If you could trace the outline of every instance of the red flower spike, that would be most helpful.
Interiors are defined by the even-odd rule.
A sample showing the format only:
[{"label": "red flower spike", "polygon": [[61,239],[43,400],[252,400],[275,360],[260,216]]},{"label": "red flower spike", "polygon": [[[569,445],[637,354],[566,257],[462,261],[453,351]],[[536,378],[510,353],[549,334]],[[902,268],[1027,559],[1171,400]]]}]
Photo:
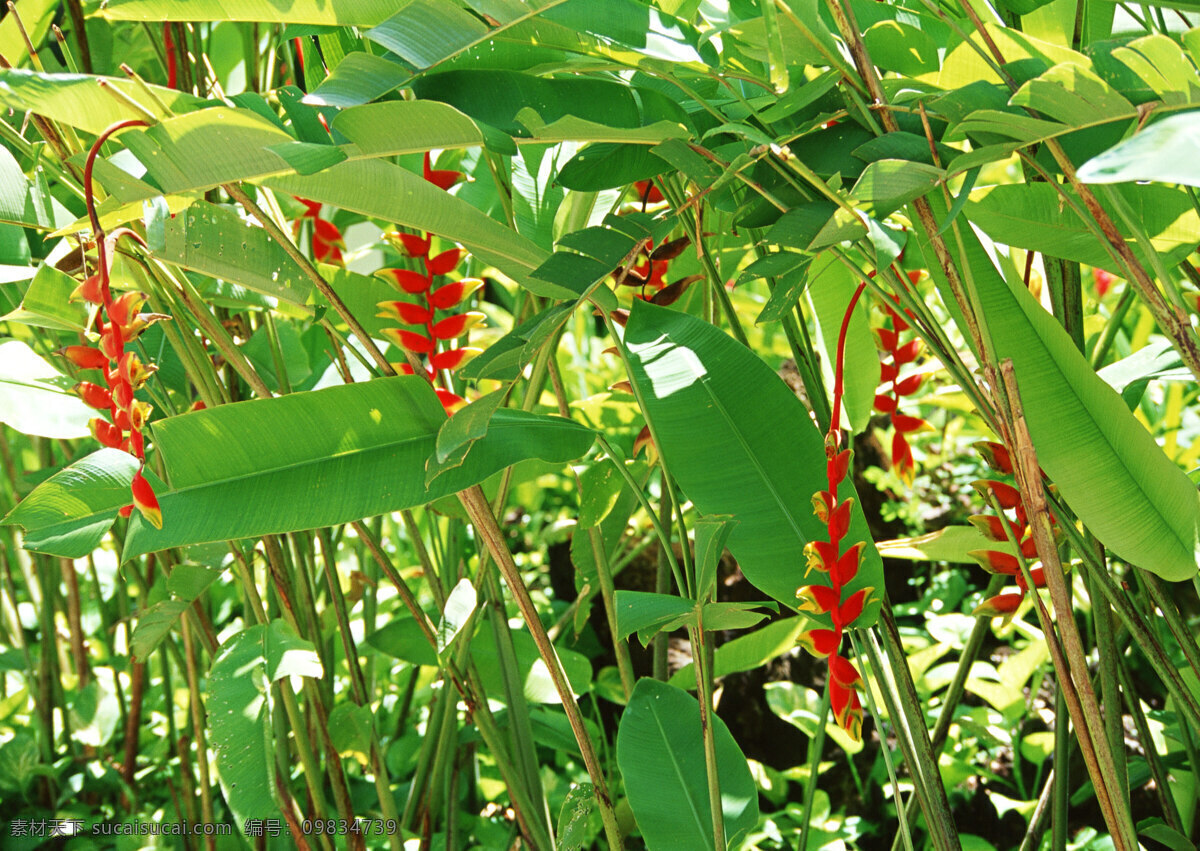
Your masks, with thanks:
[{"label": "red flower spike", "polygon": [[894,350],[894,360],[897,365],[902,365],[910,363],[916,360],[923,350],[923,342],[920,338],[916,338],[899,347]]},{"label": "red flower spike", "polygon": [[835,652],[841,641],[841,633],[828,629],[813,629],[801,633],[797,639],[797,643],[807,651],[818,658],[824,658]]},{"label": "red flower spike", "polygon": [[317,218],[323,205],[322,202],[315,201],[293,196],[299,202],[306,208],[304,213],[300,216],[303,218]]},{"label": "red flower spike", "polygon": [[852,451],[848,449],[836,454],[833,459],[827,461],[827,479],[832,482],[839,483],[845,480],[849,469],[849,465],[852,455]]},{"label": "red flower spike", "polygon": [[912,270],[907,273],[910,283],[915,286],[921,279],[924,274],[922,270]]},{"label": "red flower spike", "polygon": [[385,235],[390,239],[399,242],[400,248],[407,256],[414,258],[423,258],[427,256],[431,246],[431,238],[429,234],[412,234],[395,232]]},{"label": "red flower spike", "polygon": [[857,694],[853,692],[850,709],[847,712],[842,725],[844,730],[849,738],[856,743],[860,743],[862,736],[863,712],[861,702]]},{"label": "red flower spike", "polygon": [[148,294],[141,292],[129,292],[114,301],[107,307],[106,312],[110,321],[120,326],[128,326],[147,300]]},{"label": "red flower spike", "polygon": [[429,275],[433,276],[446,275],[456,267],[465,253],[463,249],[453,248],[442,252],[432,258],[426,258],[424,262]]},{"label": "red flower spike", "polygon": [[888,383],[893,381],[896,379],[898,372],[898,368],[894,363],[886,362],[881,364],[881,383]]},{"label": "red flower spike", "polygon": [[992,468],[1006,475],[1012,475],[1014,468],[1008,450],[1003,444],[990,441],[981,441],[974,444],[974,447]]},{"label": "red flower spike", "polygon": [[1014,614],[1023,600],[1023,594],[1005,593],[987,599],[977,607],[972,614],[978,617],[985,617],[1010,616]]},{"label": "red flower spike", "polygon": [[829,516],[827,523],[831,540],[839,541],[846,536],[850,522],[852,499],[848,499],[837,504]]},{"label": "red flower spike", "polygon": [[[1001,518],[991,515],[976,515],[968,518],[968,522],[977,528],[984,537],[991,541],[1000,542],[1007,542],[1009,539],[1007,535]],[[1012,531],[1014,539],[1019,537],[1019,531],[1013,523],[1008,522],[1008,526]]]},{"label": "red flower spike", "polygon": [[843,586],[851,582],[856,577],[861,561],[862,552],[866,543],[860,541],[855,544],[836,560],[832,574],[836,582]]},{"label": "red flower spike", "polygon": [[821,572],[829,572],[830,566],[837,562],[837,546],[827,541],[811,541],[803,547],[807,563],[806,576],[808,571],[815,569]]},{"label": "red flower spike", "polygon": [[813,495],[812,499],[812,503],[814,510],[814,514],[823,525],[828,525],[829,509],[832,499],[831,495],[826,491],[820,491]]},{"label": "red flower spike", "polygon": [[110,391],[91,382],[81,382],[73,387],[77,395],[89,406],[99,410],[108,410],[112,405],[112,395]]},{"label": "red flower spike", "polygon": [[128,410],[117,408],[113,414],[113,423],[123,432],[131,431],[133,427]]},{"label": "red flower spike", "polygon": [[385,328],[380,331],[385,337],[400,347],[418,355],[432,353],[435,345],[434,341],[418,333],[390,328]]},{"label": "red flower spike", "polygon": [[430,287],[432,279],[417,272],[405,269],[382,269],[374,274],[387,281],[398,289],[406,293],[414,295],[426,293]]},{"label": "red flower spike", "polygon": [[98,349],[87,346],[68,346],[63,349],[61,353],[76,366],[82,369],[106,369],[109,362],[107,357]]},{"label": "red flower spike", "polygon": [[131,515],[134,507],[132,503],[121,507],[118,511],[119,516],[123,518],[128,519]]},{"label": "red flower spike", "polygon": [[148,420],[153,409],[150,404],[136,400],[131,403],[129,410],[129,415],[133,434],[130,436],[136,436],[140,438],[140,433]]},{"label": "red flower spike", "polygon": [[93,304],[103,304],[102,280],[100,275],[91,275],[68,296],[68,301],[72,302],[81,299]]},{"label": "red flower spike", "polygon": [[644,180],[642,181],[637,181],[632,185],[638,197],[639,202],[647,204],[661,203],[664,199],[662,194],[652,180]]},{"label": "red flower spike", "polygon": [[124,447],[129,452],[138,458],[144,460],[144,440],[142,432],[138,431],[133,431],[130,436]]},{"label": "red flower spike", "polygon": [[916,392],[920,387],[924,378],[923,374],[918,373],[910,376],[896,383],[895,388],[895,392],[897,396],[909,396]]},{"label": "red flower spike", "polygon": [[910,329],[909,323],[895,310],[890,307],[885,306],[884,309],[891,321],[893,329],[900,334]]},{"label": "red flower spike", "polygon": [[481,353],[482,349],[471,347],[461,347],[437,353],[430,357],[430,365],[433,370],[455,370],[474,357]]},{"label": "red flower spike", "polygon": [[915,468],[915,464],[910,445],[904,436],[903,432],[897,429],[893,435],[892,442],[892,462],[893,468],[901,477],[908,479]]},{"label": "red flower spike", "polygon": [[901,414],[895,413],[891,415],[892,424],[898,433],[910,433],[921,429],[927,427],[927,423],[922,418]]},{"label": "red flower spike", "polygon": [[892,413],[896,410],[897,404],[896,399],[890,396],[880,394],[876,394],[874,400],[874,408],[881,413]]},{"label": "red flower spike", "polygon": [[973,488],[986,500],[989,490],[994,493],[1001,508],[1008,509],[1018,508],[1022,505],[1019,492],[1013,485],[993,480],[978,480],[972,483]]},{"label": "red flower spike", "polygon": [[160,507],[151,485],[144,477],[140,468],[135,474],[131,486],[133,503],[145,520],[158,529],[162,528],[162,515]]},{"label": "red flower spike", "polygon": [[424,179],[444,190],[448,190],[463,178],[463,174],[457,171],[433,169],[431,154],[427,151],[424,156],[423,169]]},{"label": "red flower spike", "polygon": [[859,686],[862,682],[862,677],[852,663],[836,653],[830,657],[830,672],[834,681],[846,688],[853,688]]},{"label": "red flower spike", "polygon": [[106,420],[99,418],[93,418],[89,423],[89,428],[92,434],[101,445],[110,448],[119,448],[123,439],[123,433],[121,429]]},{"label": "red flower spike", "polygon": [[[118,380],[127,383],[135,390],[141,388],[153,373],[157,371],[157,366],[145,366],[135,352],[129,351],[120,358],[118,369]],[[110,379],[110,384],[116,383]]]},{"label": "red flower spike", "polygon": [[1008,553],[989,550],[973,550],[966,554],[979,563],[984,570],[992,574],[1015,575],[1019,573],[1019,564],[1016,557]]},{"label": "red flower spike", "polygon": [[485,319],[485,314],[475,311],[453,315],[442,320],[433,325],[432,332],[435,338],[441,340],[450,340],[464,335],[468,330],[477,325]]},{"label": "red flower spike", "polygon": [[878,328],[873,330],[876,336],[878,345],[883,351],[892,352],[896,350],[898,342],[898,334],[896,331],[882,328]]},{"label": "red flower spike", "polygon": [[797,593],[797,611],[819,614],[827,613],[837,607],[840,595],[833,588],[823,585],[808,585],[800,588]]},{"label": "red flower spike", "polygon": [[189,412],[193,412],[207,409],[207,406],[203,400],[198,400],[193,403],[189,409]]},{"label": "red flower spike", "polygon": [[331,222],[327,220],[315,217],[313,226],[314,228],[314,240],[319,240],[328,245],[344,248],[345,244],[340,230]]},{"label": "red flower spike", "polygon": [[483,281],[476,278],[465,278],[455,282],[444,285],[431,292],[428,297],[428,301],[431,307],[442,310],[454,308],[465,300],[476,290],[483,285]]},{"label": "red flower spike", "polygon": [[150,313],[140,313],[134,317],[128,325],[121,329],[124,341],[131,342],[139,337],[145,330],[156,322],[170,320],[170,316],[166,314]]},{"label": "red flower spike", "polygon": [[459,410],[468,404],[466,400],[459,396],[447,390],[440,388],[436,388],[435,391],[443,407],[448,415],[452,415]]},{"label": "red flower spike", "polygon": [[430,309],[414,303],[397,301],[379,302],[377,306],[381,308],[381,312],[377,316],[394,320],[402,324],[413,325],[425,325],[434,316]]},{"label": "red flower spike", "polygon": [[868,587],[859,590],[845,600],[837,610],[838,620],[842,628],[850,628],[861,614],[874,591],[873,587]]},{"label": "red flower spike", "polygon": [[1098,298],[1103,298],[1111,288],[1116,278],[1112,273],[1102,269],[1093,269],[1093,275]]},{"label": "red flower spike", "polygon": [[852,699],[857,697],[855,690],[844,686],[831,676],[829,682],[831,702],[831,708],[834,718],[838,725],[844,728],[848,717],[852,711]]},{"label": "red flower spike", "polygon": [[1027,559],[1032,559],[1037,557],[1036,543],[1031,535],[1020,542],[1020,550],[1023,556]]},{"label": "red flower spike", "polygon": [[134,398],[132,387],[127,383],[123,381],[118,381],[111,389],[112,404],[117,408],[123,410],[130,410]]},{"label": "red flower spike", "polygon": [[110,362],[117,362],[123,353],[126,340],[119,326],[109,324],[100,336],[100,349]]}]

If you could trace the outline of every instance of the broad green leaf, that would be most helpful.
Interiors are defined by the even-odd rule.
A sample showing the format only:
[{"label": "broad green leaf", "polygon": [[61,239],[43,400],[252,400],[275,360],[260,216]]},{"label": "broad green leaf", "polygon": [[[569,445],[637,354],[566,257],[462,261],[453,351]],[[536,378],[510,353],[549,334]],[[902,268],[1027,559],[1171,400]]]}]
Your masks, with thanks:
[{"label": "broad green leaf", "polygon": [[[1045,183],[999,185],[976,193],[965,207],[965,215],[995,241],[1007,245],[1035,250],[1048,256],[1074,260],[1118,274],[1123,274],[1100,240],[1073,209],[1066,206],[1056,189]],[[1154,248],[1163,255],[1168,267],[1180,261],[1195,248],[1195,235],[1200,229],[1200,217],[1185,194],[1175,189],[1163,186],[1148,185],[1121,187],[1117,190],[1131,207]],[[1131,237],[1128,243],[1131,250],[1145,261],[1141,247]]]},{"label": "broad green leaf", "polygon": [[1122,117],[1131,118],[1136,115],[1136,110],[1128,100],[1090,70],[1075,63],[1065,63],[1056,66],[1024,84],[1009,101],[1014,106],[1024,106],[1052,119],[1072,126],[1089,125],[1110,117],[1117,119]]},{"label": "broad green leaf", "polygon": [[577,519],[577,529],[586,530],[598,525],[605,519],[615,506],[625,485],[625,481],[616,468],[616,461],[609,457],[589,465],[578,475],[581,493],[579,513]]},{"label": "broad green leaf", "polygon": [[[850,317],[844,350],[844,381],[843,408],[846,424],[856,433],[864,430],[873,413],[874,397],[880,382],[880,361],[870,325],[870,305],[864,293]],[[814,309],[820,333],[820,344],[824,353],[820,363],[826,386],[832,390],[834,383],[833,369],[836,362],[838,337],[851,298],[859,283],[857,277],[830,252],[814,260],[809,276],[808,296]]]},{"label": "broad green leaf", "polygon": [[623,639],[636,631],[644,644],[648,644],[649,639],[660,631],[676,629],[683,625],[695,623],[695,604],[688,599],[666,594],[620,590],[615,593],[614,605],[617,627],[617,639]]},{"label": "broad green leaf", "polygon": [[355,758],[363,767],[369,764],[374,717],[370,706],[351,703],[340,703],[330,713],[328,719],[331,743],[341,756]]},{"label": "broad green leaf", "polygon": [[1090,183],[1111,183],[1146,180],[1200,186],[1200,112],[1188,112],[1167,117],[1149,125],[1136,134],[1083,164],[1078,171],[1079,180]]},{"label": "broad green leaf", "polygon": [[74,383],[40,356],[25,343],[18,340],[5,340],[0,343],[0,422],[24,434],[59,439],[79,438],[89,435],[88,421],[98,414],[70,390]]},{"label": "broad green leaf", "polygon": [[0,321],[18,322],[26,325],[81,333],[85,331],[88,320],[88,306],[82,300],[71,302],[70,296],[80,283],[48,263],[43,263],[37,270],[18,308],[1,317]]},{"label": "broad green leaf", "polygon": [[104,448],[76,461],[41,484],[12,510],[1,522],[22,526],[25,532],[23,542],[26,549],[67,558],[84,558],[97,547],[117,516],[118,509],[130,502],[130,484],[138,465],[137,459],[125,452]]},{"label": "broad green leaf", "polygon": [[439,655],[444,653],[449,648],[476,608],[476,592],[469,579],[463,577],[447,598],[441,621],[438,626],[437,634]]},{"label": "broad green leaf", "polygon": [[396,224],[425,230],[459,243],[484,262],[492,264],[520,282],[547,257],[545,252],[530,241],[465,202],[427,182],[420,176],[391,163],[379,160],[361,160],[342,163],[313,176],[290,175],[265,179],[265,184],[275,190],[325,203]]},{"label": "broad green leaf", "polygon": [[151,652],[161,643],[187,609],[222,573],[222,569],[193,564],[183,564],[175,567],[167,580],[167,586],[174,598],[155,603],[138,617],[130,643],[131,655],[142,661],[146,660]]},{"label": "broad green leaf", "polygon": [[489,32],[488,26],[479,18],[453,4],[439,3],[434,0],[412,0],[398,12],[364,35],[419,68],[426,68],[482,40]]},{"label": "broad green leaf", "polygon": [[388,156],[425,151],[436,148],[446,149],[482,145],[485,137],[473,120],[450,105],[433,101],[389,101],[358,106],[339,112],[332,126],[357,148],[357,156]]},{"label": "broad green leaf", "polygon": [[1183,366],[1181,357],[1166,339],[1156,339],[1129,356],[1106,366],[1098,371],[1098,375],[1117,391],[1132,410],[1139,403],[1150,380],[1173,380],[1191,382],[1193,378],[1189,370]]},{"label": "broad green leaf", "polygon": [[589,847],[601,828],[594,786],[589,782],[571,787],[564,800],[558,816],[556,834],[559,848],[563,851],[583,851],[584,847]]},{"label": "broad green leaf", "polygon": [[436,650],[430,643],[414,618],[409,614],[394,616],[386,625],[366,637],[366,643],[373,648],[386,654],[413,664],[435,667],[439,664]]},{"label": "broad green leaf", "polygon": [[54,0],[24,0],[19,8],[20,24],[18,24],[16,15],[6,15],[0,23],[0,55],[5,56],[10,63],[25,64],[31,62],[25,40],[26,36],[36,49],[40,49],[54,19],[59,4]]},{"label": "broad green leaf", "polygon": [[[142,114],[118,98],[104,94],[99,85],[100,80],[140,104],[161,120],[167,112],[145,96],[138,84],[126,78],[100,77],[78,74],[53,74],[15,69],[0,69],[0,104],[18,111],[34,111],[50,119],[96,134],[120,120],[144,118]],[[202,99],[166,87],[150,86],[158,99],[168,108],[176,113],[189,112],[204,104]]]},{"label": "broad green leaf", "polygon": [[767,617],[767,613],[752,610],[763,605],[759,603],[725,602],[713,602],[704,604],[701,617],[701,625],[705,631],[738,630],[746,629],[759,623]]},{"label": "broad green leaf", "polygon": [[169,487],[157,495],[165,518],[160,531],[134,516],[126,542],[125,557],[185,544],[250,537],[325,526],[421,505],[471,486],[507,466],[532,457],[562,463],[585,454],[593,439],[590,431],[570,421],[506,410],[497,412],[485,437],[477,442],[462,464],[425,486],[425,463],[434,453],[437,433],[446,415],[428,383],[419,377],[404,376],[222,406],[160,421],[153,426],[154,442],[166,464]]},{"label": "broad green leaf", "polygon": [[233,21],[363,27],[376,25],[394,13],[396,4],[390,0],[278,0],[239,0],[235,4],[224,0],[109,0],[100,7],[99,16],[111,20],[144,21]]},{"label": "broad green leaf", "polygon": [[[797,588],[806,583],[804,547],[810,540],[827,539],[827,531],[812,513],[812,495],[827,488],[824,441],[800,401],[775,373],[753,353],[707,322],[641,301],[634,306],[625,338],[632,355],[632,368],[658,448],[674,478],[702,514],[729,514],[738,522],[727,543],[749,581],[779,602],[794,606]],[[849,595],[864,587],[882,587],[882,566],[860,508],[855,504],[847,541],[867,541],[858,575],[844,590]],[[870,625],[879,609],[870,604],[856,625]],[[853,483],[846,481],[839,493],[841,500],[854,497]]]},{"label": "broad green leaf", "polygon": [[153,252],[163,260],[297,305],[305,305],[313,286],[298,265],[262,228],[251,225],[230,209],[201,200],[165,223],[163,247]]},{"label": "broad green leaf", "polygon": [[410,77],[409,70],[395,61],[368,53],[356,51],[349,54],[335,67],[321,84],[304,98],[304,103],[342,107],[351,107],[369,103],[395,89]]},{"label": "broad green leaf", "polygon": [[[526,630],[513,630],[511,634],[516,660],[518,675],[522,683],[525,698],[534,703],[559,704],[561,700],[533,639]],[[490,695],[501,695],[505,693],[493,630],[485,628],[477,631],[470,643],[471,657],[478,667],[483,688]],[[576,695],[587,693],[591,686],[592,666],[588,658],[580,653],[557,645],[555,650],[572,690]]]},{"label": "broad green leaf", "polygon": [[1132,41],[1112,51],[1112,56],[1127,66],[1152,89],[1164,103],[1171,105],[1195,104],[1200,98],[1200,79],[1195,68],[1176,41],[1164,34],[1152,34]]},{"label": "broad green leaf", "polygon": [[[721,677],[733,673],[752,670],[788,652],[796,646],[796,639],[809,622],[804,617],[792,617],[772,622],[750,633],[739,636],[717,647],[714,654],[714,677]],[[686,689],[695,689],[695,677],[693,664],[689,663],[677,671],[669,681],[671,685]]]},{"label": "broad green leaf", "polygon": [[113,669],[108,667],[98,667],[92,669],[93,679],[73,694],[68,693],[72,740],[89,747],[101,747],[111,739],[124,715],[118,696]]},{"label": "broad green leaf", "polygon": [[301,639],[282,621],[276,620],[269,624],[249,627],[226,640],[214,658],[209,672],[206,691],[209,741],[213,748],[218,777],[225,799],[238,824],[249,818],[278,818],[280,809],[275,784],[274,742],[271,721],[271,683],[288,676],[321,677],[321,662],[311,644]]},{"label": "broad green leaf", "polygon": [[[621,718],[617,741],[617,758],[635,819],[649,848],[714,848],[714,840],[698,701],[686,692],[654,679],[640,679]],[[710,716],[716,743],[716,758],[727,847],[739,847],[739,841],[758,821],[758,793],[745,758],[723,721],[717,715]]]},{"label": "broad green leaf", "polygon": [[946,175],[943,170],[924,163],[894,159],[881,159],[869,163],[854,185],[850,195],[865,203],[865,210],[877,218],[882,219],[907,203],[932,191]]},{"label": "broad green leaf", "polygon": [[1164,453],[1144,426],[1133,416],[1116,392],[1097,375],[1060,325],[1022,286],[1011,287],[1003,280],[971,232],[961,234],[991,341],[998,359],[1012,359],[1025,417],[1042,467],[1058,487],[1062,497],[1094,535],[1115,555],[1173,582],[1196,576],[1200,534],[1200,498],[1190,480]]},{"label": "broad green leaf", "polygon": [[909,24],[893,20],[884,20],[871,25],[863,35],[864,42],[874,63],[879,67],[909,76],[914,76],[937,71],[939,66],[938,43],[931,35]]},{"label": "broad green leaf", "polygon": [[695,558],[697,574],[696,588],[698,601],[707,601],[716,583],[719,563],[725,550],[729,535],[737,523],[731,517],[698,517],[694,524],[695,546]]},{"label": "broad green leaf", "polygon": [[453,455],[465,455],[464,449],[485,435],[494,414],[503,403],[507,394],[501,389],[473,401],[450,418],[439,430],[436,443],[436,459],[439,464],[443,464]]},{"label": "broad green leaf", "polygon": [[70,223],[75,218],[59,201],[51,196],[44,181],[32,181],[26,178],[15,158],[7,148],[0,146],[0,221],[30,227],[52,230]]},{"label": "broad green leaf", "polygon": [[949,526],[925,535],[878,542],[877,547],[882,557],[918,561],[943,562],[966,564],[978,563],[967,554],[975,550],[992,550],[1013,552],[1011,544],[987,540],[975,526]]}]

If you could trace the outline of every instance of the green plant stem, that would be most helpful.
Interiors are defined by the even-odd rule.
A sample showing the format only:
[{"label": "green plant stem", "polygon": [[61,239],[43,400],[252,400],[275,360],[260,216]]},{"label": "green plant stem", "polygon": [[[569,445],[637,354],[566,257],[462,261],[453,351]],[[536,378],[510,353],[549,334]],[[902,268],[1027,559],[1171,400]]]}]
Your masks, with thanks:
[{"label": "green plant stem", "polygon": [[1106,324],[1102,333],[1095,346],[1091,359],[1091,365],[1095,370],[1102,366],[1117,335],[1120,331],[1125,318],[1134,301],[1134,291],[1130,286],[1126,285],[1111,316]]},{"label": "green plant stem", "polygon": [[697,625],[689,629],[693,647],[694,671],[699,701],[701,728],[705,757],[706,775],[715,851],[725,851],[726,847],[719,769],[715,740],[712,671],[708,663],[707,644],[703,623],[703,603],[698,601],[696,607]]},{"label": "green plant stem", "polygon": [[211,792],[211,779],[209,775],[209,762],[206,737],[205,712],[200,690],[196,661],[196,650],[193,644],[189,625],[184,620],[181,625],[186,676],[187,680],[194,738],[196,749],[201,798],[201,811],[204,824],[214,824],[215,820]]},{"label": "green plant stem", "polygon": [[[890,703],[889,688],[883,681],[882,666],[872,644],[866,643],[871,659],[871,669],[881,694],[888,705],[888,713],[891,720],[897,740],[905,754],[904,758],[914,773],[914,787],[920,795],[921,785],[915,771],[915,762],[910,756],[906,743],[906,736],[900,733],[897,727],[898,710]],[[899,832],[902,838],[905,851],[914,851],[901,790],[889,747],[880,747],[880,753],[883,757],[893,792],[893,797],[897,810]],[[863,693],[870,713],[875,718],[880,742],[886,742],[886,733],[883,726],[883,717],[875,703],[873,694],[869,684],[864,681]],[[848,633],[860,671],[866,671],[866,658],[854,631]]]},{"label": "green plant stem", "polygon": [[808,851],[811,830],[812,814],[814,805],[821,760],[826,734],[826,728],[831,705],[831,694],[829,681],[827,680],[816,716],[817,722],[813,736],[809,740],[806,753],[808,774],[804,787],[800,835],[797,847],[801,851]]},{"label": "green plant stem", "polygon": [[[1049,642],[1061,684],[1072,683],[1067,692],[1068,705],[1096,791],[1098,801],[1118,851],[1131,851],[1137,847],[1136,835],[1128,809],[1128,799],[1120,797],[1116,779],[1116,765],[1103,732],[1103,722],[1090,680],[1080,637],[1074,620],[1070,594],[1055,542],[1034,447],[1026,426],[1011,360],[1007,360],[1000,366],[1009,412],[1009,443],[1021,494],[1050,592],[1063,642],[1061,656],[1055,652],[1057,642]],[[1039,597],[1035,596],[1040,619],[1044,616],[1043,629],[1049,637],[1052,626]],[[1035,587],[1022,561],[1022,568],[1029,588]]]},{"label": "green plant stem", "polygon": [[460,499],[473,524],[503,575],[549,672],[583,757],[586,768],[593,784],[609,847],[613,851],[620,851],[624,846],[606,780],[572,691],[523,581],[485,496],[477,485],[460,493]]},{"label": "green plant stem", "polygon": [[1070,794],[1069,771],[1069,759],[1071,747],[1070,720],[1063,683],[1059,680],[1056,684],[1054,714],[1055,718],[1052,807],[1051,822],[1052,826],[1051,851],[1066,851],[1069,832],[1069,798]]},{"label": "green plant stem", "polygon": [[1161,757],[1153,744],[1154,740],[1139,698],[1122,654],[1117,660],[1117,671],[1120,678],[1125,704],[1138,732],[1139,739],[1145,744],[1144,753],[1154,781],[1154,793],[1158,800],[1165,821],[1168,825],[1186,836],[1187,832],[1175,801],[1169,771],[1163,764]]}]

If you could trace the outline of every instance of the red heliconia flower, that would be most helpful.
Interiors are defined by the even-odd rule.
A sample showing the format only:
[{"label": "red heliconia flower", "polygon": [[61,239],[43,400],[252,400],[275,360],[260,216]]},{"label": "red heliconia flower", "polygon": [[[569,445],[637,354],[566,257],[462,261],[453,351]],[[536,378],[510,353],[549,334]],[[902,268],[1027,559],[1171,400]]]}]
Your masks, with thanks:
[{"label": "red heliconia flower", "polygon": [[471,328],[483,321],[486,317],[482,312],[470,311],[463,313],[455,314],[439,321],[432,326],[433,337],[439,340],[450,340],[462,336]]},{"label": "red heliconia flower", "polygon": [[400,347],[418,355],[428,354],[434,351],[435,341],[419,333],[391,328],[385,328],[380,331],[386,337]]},{"label": "red heliconia flower", "polygon": [[483,284],[482,280],[475,278],[465,278],[454,282],[441,286],[429,293],[428,300],[431,307],[440,310],[448,310],[460,304]]},{"label": "red heliconia flower", "polygon": [[305,219],[311,220],[313,225],[312,250],[314,258],[319,262],[340,265],[344,262],[342,251],[345,247],[341,232],[333,223],[320,217],[322,206],[321,202],[295,197],[305,208],[305,212],[295,222],[293,226],[294,235],[298,235]]},{"label": "red heliconia flower", "polygon": [[[893,303],[883,303],[882,308],[892,327],[874,329],[881,360],[881,386],[875,397],[874,406],[877,411],[888,415],[894,429],[892,441],[892,467],[901,478],[910,482],[915,471],[915,464],[910,443],[905,435],[927,427],[927,423],[919,417],[899,413],[901,399],[917,394],[924,382],[924,376],[919,372],[900,378],[900,368],[916,360],[922,349],[922,341],[917,337],[905,343],[900,343],[900,335],[911,328],[905,317],[911,318],[910,312],[897,310],[899,297],[892,295]],[[921,273],[909,273],[909,280],[915,284]]]},{"label": "red heliconia flower", "polygon": [[112,393],[107,389],[90,382],[81,382],[74,387],[75,391],[86,404],[98,410],[107,410],[112,407],[113,401]]},{"label": "red heliconia flower", "polygon": [[797,643],[811,654],[818,658],[827,658],[836,652],[840,645],[841,639],[841,633],[828,629],[817,628],[802,632],[797,639]]},{"label": "red heliconia flower", "polygon": [[441,388],[434,388],[437,396],[447,414],[453,414],[463,407],[467,405],[467,401],[460,396],[448,390]]},{"label": "red heliconia flower", "polygon": [[131,488],[133,499],[133,503],[145,520],[158,529],[162,529],[162,512],[152,487],[142,474],[143,469],[139,468],[132,481]]},{"label": "red heliconia flower", "polygon": [[433,169],[431,153],[427,151],[424,155],[423,168],[424,179],[444,190],[448,190],[457,183],[463,179],[464,175],[459,171]]},{"label": "red heliconia flower", "polygon": [[98,349],[90,346],[66,346],[61,353],[76,366],[82,369],[106,369],[109,363],[108,358]]},{"label": "red heliconia flower", "polygon": [[636,181],[633,185],[638,201],[644,204],[654,204],[662,202],[665,199],[661,192],[655,184],[653,180],[644,180],[640,181]]},{"label": "red heliconia flower", "polygon": [[405,254],[412,258],[421,258],[427,256],[431,246],[431,238],[429,234],[413,234],[398,232],[393,232],[386,235],[399,242]]},{"label": "red heliconia flower", "polygon": [[96,440],[103,446],[110,448],[120,448],[125,438],[121,428],[101,418],[94,418],[89,421],[89,428]]},{"label": "red heliconia flower", "polygon": [[429,276],[435,276],[446,275],[456,267],[465,254],[464,250],[460,248],[454,248],[442,252],[431,258],[426,258],[424,262]]},{"label": "red heliconia flower", "polygon": [[453,371],[457,369],[469,360],[482,352],[480,348],[468,347],[461,347],[445,350],[432,355],[429,360],[431,370],[442,370]]},{"label": "red heliconia flower", "polygon": [[147,300],[148,294],[141,292],[128,292],[111,303],[106,310],[109,321],[123,327],[129,326]]},{"label": "red heliconia flower", "polygon": [[103,304],[102,279],[101,274],[96,274],[87,278],[72,292],[68,298],[69,302],[81,299],[93,304]]},{"label": "red heliconia flower", "polygon": [[1024,594],[1004,593],[985,600],[972,612],[976,617],[992,617],[1003,616],[1010,617],[1015,613],[1024,598]]},{"label": "red heliconia flower", "polygon": [[378,303],[381,311],[377,316],[394,320],[403,324],[412,325],[424,325],[432,319],[433,313],[429,308],[414,303],[398,301]]},{"label": "red heliconia flower", "polygon": [[1096,268],[1092,271],[1098,298],[1103,298],[1111,288],[1116,279],[1115,275],[1103,269]]},{"label": "red heliconia flower", "polygon": [[380,270],[375,274],[386,280],[401,291],[411,295],[425,294],[430,288],[432,281],[431,276],[406,269],[393,268]]}]

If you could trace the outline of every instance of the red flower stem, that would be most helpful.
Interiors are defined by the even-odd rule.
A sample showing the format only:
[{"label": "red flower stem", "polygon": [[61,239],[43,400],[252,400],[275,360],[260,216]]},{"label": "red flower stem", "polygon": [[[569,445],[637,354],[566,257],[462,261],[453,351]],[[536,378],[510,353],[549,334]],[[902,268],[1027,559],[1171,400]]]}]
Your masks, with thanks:
[{"label": "red flower stem", "polygon": [[109,278],[105,238],[96,209],[93,184],[93,174],[94,164],[102,146],[113,134],[125,128],[137,126],[150,126],[147,121],[140,119],[126,119],[112,124],[101,133],[92,144],[85,161],[84,178],[84,198],[93,235],[96,244],[99,269],[98,273],[101,277],[102,293],[106,305],[110,301],[109,288]]},{"label": "red flower stem", "polygon": [[[854,309],[866,285],[865,281],[858,285],[846,309],[838,335],[833,398],[833,406],[829,433],[834,439],[833,450],[835,453],[840,444],[840,423],[841,407],[844,384],[844,366],[845,346],[849,323]],[[835,483],[831,483],[831,495],[835,495]]]}]

